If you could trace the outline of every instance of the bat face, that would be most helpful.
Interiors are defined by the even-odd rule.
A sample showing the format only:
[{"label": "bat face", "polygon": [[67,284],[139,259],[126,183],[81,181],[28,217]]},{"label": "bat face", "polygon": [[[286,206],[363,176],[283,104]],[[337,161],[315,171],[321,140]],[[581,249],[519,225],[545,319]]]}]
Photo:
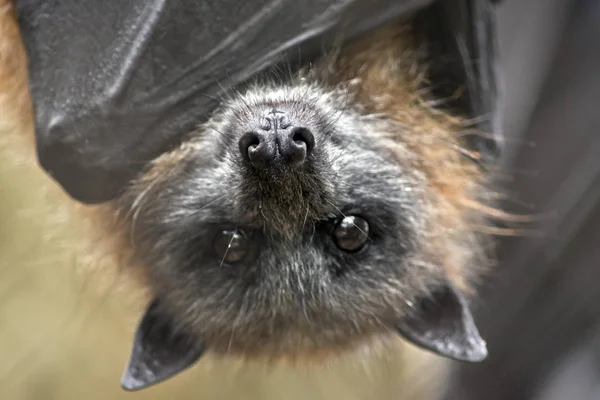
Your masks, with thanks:
[{"label": "bat face", "polygon": [[180,147],[156,159],[149,170],[121,197],[117,208],[128,211],[134,263],[142,266],[155,298],[139,326],[130,363],[122,382],[126,389],[138,389],[168,378],[196,361],[206,349],[246,357],[293,358],[345,351],[372,339],[394,333],[445,357],[478,362],[487,354],[464,299],[449,277],[447,267],[458,231],[447,234],[439,215],[440,195],[420,165],[422,154],[404,138],[416,135],[408,125],[367,112],[349,86],[328,87],[305,77],[280,85],[256,85],[220,106],[208,123],[192,133]]},{"label": "bat face", "polygon": [[[418,174],[398,162],[372,132],[385,129],[385,123],[365,121],[355,110],[336,110],[335,104],[343,99],[310,87],[297,86],[270,91],[253,91],[225,106],[214,122],[194,133],[184,149],[177,150],[178,163],[154,190],[152,204],[140,205],[133,236],[161,300],[181,312],[185,321],[216,350],[248,352],[304,352],[345,345],[350,341],[393,326],[419,284],[416,272],[422,268],[415,259],[424,222]],[[154,168],[162,168],[160,160]]]}]

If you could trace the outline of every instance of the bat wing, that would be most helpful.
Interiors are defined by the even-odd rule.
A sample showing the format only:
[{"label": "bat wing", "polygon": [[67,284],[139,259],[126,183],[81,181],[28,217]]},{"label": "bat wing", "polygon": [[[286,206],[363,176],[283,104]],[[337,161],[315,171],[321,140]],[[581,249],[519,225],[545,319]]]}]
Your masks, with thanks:
[{"label": "bat wing", "polygon": [[181,137],[207,118],[224,92],[283,60],[306,60],[319,52],[325,40],[332,40],[337,28],[344,26],[344,38],[356,36],[405,13],[415,11],[421,13],[426,37],[439,60],[453,59],[447,67],[438,70],[439,80],[467,87],[467,101],[464,105],[472,116],[484,117],[483,130],[499,132],[493,124],[496,113],[495,36],[491,2],[475,0],[182,0],[103,0],[20,0],[16,2],[24,45],[28,56],[30,88],[34,109],[37,151],[40,164],[73,198],[86,203],[98,203],[112,199],[147,162],[177,143]]}]

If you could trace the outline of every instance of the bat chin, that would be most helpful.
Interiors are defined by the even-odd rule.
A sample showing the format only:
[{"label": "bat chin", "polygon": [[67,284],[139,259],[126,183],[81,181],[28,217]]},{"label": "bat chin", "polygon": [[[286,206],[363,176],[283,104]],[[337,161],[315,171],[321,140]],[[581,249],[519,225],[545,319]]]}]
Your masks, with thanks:
[{"label": "bat chin", "polygon": [[[480,336],[468,306],[461,294],[448,284],[414,302],[409,313],[404,314],[387,332],[382,332],[382,336],[387,333],[394,333],[420,348],[445,358],[467,362],[478,362],[484,360],[487,356],[486,344]],[[130,391],[141,390],[166,380],[193,366],[211,346],[196,335],[187,334],[176,326],[172,319],[162,311],[158,299],[150,303],[140,322],[135,334],[130,360],[122,377],[121,384],[124,389]],[[265,356],[260,349],[240,354],[241,358],[266,358],[272,362],[294,364],[300,361],[316,361],[346,352],[351,348],[357,348],[359,343],[365,343],[364,337],[338,344],[324,345],[320,349],[303,352],[301,348]]]}]

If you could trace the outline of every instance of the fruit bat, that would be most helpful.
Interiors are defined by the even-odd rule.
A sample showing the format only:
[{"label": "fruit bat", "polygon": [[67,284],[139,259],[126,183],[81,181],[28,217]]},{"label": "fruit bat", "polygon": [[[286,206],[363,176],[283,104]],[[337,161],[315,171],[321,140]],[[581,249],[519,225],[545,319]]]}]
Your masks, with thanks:
[{"label": "fruit bat", "polygon": [[[488,167],[499,156],[500,140],[493,4],[482,1],[347,1],[263,2],[212,1],[187,3],[182,1],[122,4],[82,2],[77,3],[17,1],[17,10],[28,60],[29,79],[35,117],[35,134],[39,164],[75,199],[84,203],[103,203],[117,198],[131,210],[144,195],[127,186],[153,160],[157,160],[159,176],[169,168],[160,166],[161,154],[177,154],[187,166],[191,160],[184,144],[195,127],[206,121],[230,89],[240,87],[256,75],[291,71],[313,62],[325,45],[358,38],[405,14],[415,15],[412,26],[427,49],[429,86],[436,97],[445,99],[445,106],[472,117],[482,135],[470,136],[470,157]],[[411,342],[446,356],[467,361],[478,361],[487,354],[463,297],[435,273],[425,272],[427,285],[438,279],[430,297],[413,306],[418,315],[406,317],[396,328]],[[204,343],[173,330],[180,321],[170,321],[172,308],[155,299],[140,322],[132,356],[122,384],[129,389],[142,388],[170,377],[195,362],[205,350]],[[215,245],[225,261],[238,262],[254,244],[236,228],[217,233]],[[347,216],[338,209],[343,217],[333,228],[337,247],[350,253],[365,246],[345,237],[369,230],[369,223],[359,216]],[[293,142],[278,141],[280,154],[307,161],[315,141],[326,142],[317,123],[315,132],[295,130]],[[151,238],[160,231],[159,220],[170,219],[167,203],[158,196],[156,202],[165,213],[142,214],[141,229],[145,229],[149,248],[185,232],[181,224],[172,225],[162,239]],[[271,162],[271,150],[259,150],[262,138],[253,131],[245,144],[241,138],[239,148],[248,157],[246,168],[264,169],[265,160]],[[273,108],[264,129],[285,130],[292,124],[277,114],[300,115],[303,123],[313,123],[315,118],[291,106],[284,111]],[[277,213],[283,186],[267,212],[276,219],[287,214],[283,223],[269,227],[285,238],[278,241],[288,246],[296,240],[285,229],[294,223],[289,213]],[[327,185],[318,183],[310,187],[319,189],[330,206],[308,199],[306,217],[321,218],[337,207],[327,196]],[[170,271],[172,280],[153,277],[165,289],[171,283],[181,288],[182,297],[166,295],[168,302],[184,302],[191,290],[179,272]],[[237,346],[255,346],[268,332],[258,330]],[[322,323],[338,330],[345,321],[339,312]],[[269,268],[287,257],[274,246],[275,261],[260,261]],[[190,249],[174,246],[162,253],[184,257]],[[344,118],[327,123],[352,129],[360,125]],[[166,189],[177,200],[177,189],[191,189],[189,181]],[[243,101],[253,113],[258,111],[250,98]],[[276,94],[266,93],[268,101],[279,105]],[[288,331],[275,346],[286,346]],[[226,344],[214,335],[215,348]],[[377,303],[370,295],[356,298]],[[322,106],[317,96],[311,100],[317,108]],[[401,229],[415,229],[414,220]],[[196,329],[196,319],[188,318],[189,325]],[[398,191],[402,191],[406,184],[396,181]],[[228,253],[233,243],[241,248]],[[252,183],[263,178],[251,174]],[[305,177],[297,182],[300,189],[305,183]],[[367,324],[357,329],[372,329]],[[289,95],[298,96],[296,88]]]}]

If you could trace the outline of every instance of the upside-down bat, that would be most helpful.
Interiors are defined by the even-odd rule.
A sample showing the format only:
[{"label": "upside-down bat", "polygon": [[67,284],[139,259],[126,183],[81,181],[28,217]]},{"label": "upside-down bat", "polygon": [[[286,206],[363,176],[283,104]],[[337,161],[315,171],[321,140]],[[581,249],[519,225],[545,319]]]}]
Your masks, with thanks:
[{"label": "upside-down bat", "polygon": [[[123,377],[123,386],[131,391],[161,382],[193,364],[206,352],[277,361],[321,360],[398,336],[442,356],[465,361],[480,361],[488,354],[469,310],[470,286],[488,263],[482,234],[490,216],[497,216],[484,180],[489,135],[483,129],[495,127],[493,117],[473,129],[473,114],[495,111],[493,81],[488,60],[474,69],[468,56],[494,45],[486,29],[465,28],[484,15],[493,26],[489,6],[476,2],[445,1],[408,9],[408,2],[383,24],[362,27],[359,35],[347,28],[350,17],[341,12],[327,47],[311,60],[258,69],[259,50],[231,82],[211,78],[221,93],[199,93],[216,102],[210,112],[178,103],[183,116],[171,117],[170,95],[162,89],[149,91],[165,112],[146,118],[134,112],[141,102],[134,85],[119,86],[109,67],[94,85],[100,103],[77,103],[82,98],[46,81],[51,53],[41,49],[38,36],[57,3],[26,1],[16,3],[29,63],[29,79],[35,116],[37,153],[43,167],[78,201],[103,204],[92,209],[101,222],[94,226],[101,236],[112,238],[109,253],[138,274],[153,296],[137,330],[130,362]],[[162,114],[161,135],[141,134],[125,139],[126,131],[106,129],[125,114],[143,125]],[[166,5],[157,3],[138,11],[142,25],[153,21]],[[444,32],[456,40],[436,41],[444,15],[453,15]],[[83,119],[91,131],[109,132],[102,139],[81,130]],[[182,119],[193,117],[196,128],[183,131]],[[84,46],[87,39],[81,35],[72,51]],[[100,107],[102,118],[93,117],[93,107]],[[133,70],[121,69],[116,75],[122,78]],[[162,72],[154,70],[151,78],[158,81]],[[136,52],[139,61],[151,50]],[[363,4],[350,10],[372,9]],[[465,69],[456,74],[457,62]]]}]

